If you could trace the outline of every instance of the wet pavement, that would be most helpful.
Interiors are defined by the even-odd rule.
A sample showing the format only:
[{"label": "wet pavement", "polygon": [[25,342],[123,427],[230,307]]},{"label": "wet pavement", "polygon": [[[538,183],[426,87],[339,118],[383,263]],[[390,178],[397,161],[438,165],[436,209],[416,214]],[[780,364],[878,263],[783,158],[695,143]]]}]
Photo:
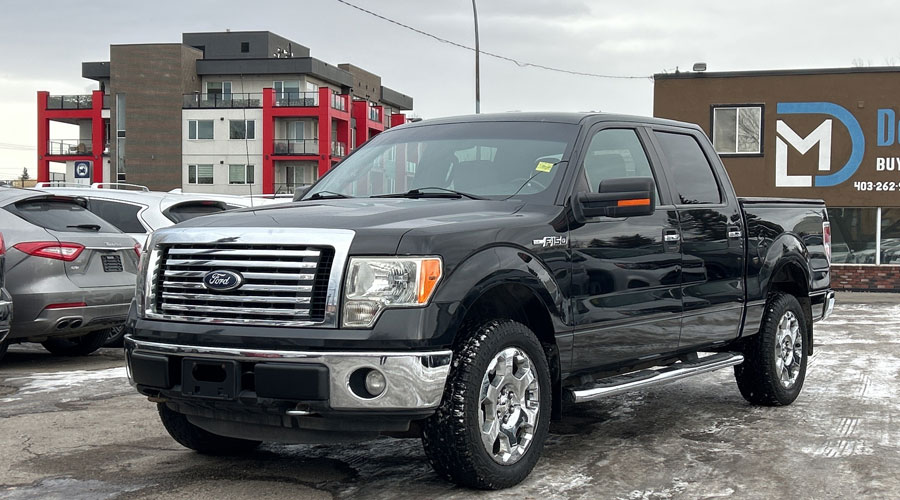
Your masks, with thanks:
[{"label": "wet pavement", "polygon": [[35,345],[13,346],[0,365],[0,499],[307,498],[528,498],[653,499],[686,498],[900,498],[900,295],[841,294],[834,317],[817,325],[815,345],[803,394],[791,407],[755,408],[742,400],[729,369],[642,391],[570,408],[563,421],[553,425],[543,456],[532,475],[518,487],[498,492],[474,492],[457,488],[440,480],[429,466],[418,440],[381,439],[354,445],[265,445],[246,458],[210,458],[183,449],[168,437],[156,416],[155,405],[135,393],[126,382],[121,351],[107,349],[86,358],[55,358]]}]

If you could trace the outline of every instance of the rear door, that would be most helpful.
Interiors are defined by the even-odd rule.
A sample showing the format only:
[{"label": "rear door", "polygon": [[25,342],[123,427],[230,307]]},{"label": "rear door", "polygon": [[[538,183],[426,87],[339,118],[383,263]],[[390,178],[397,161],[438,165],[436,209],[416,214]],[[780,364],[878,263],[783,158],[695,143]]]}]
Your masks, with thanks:
[{"label": "rear door", "polygon": [[133,238],[139,243],[143,243],[149,230],[141,220],[140,214],[147,210],[147,206],[141,204],[101,198],[93,197],[88,200],[88,209],[93,213],[111,224],[121,231],[127,234]]},{"label": "rear door", "polygon": [[739,333],[745,297],[744,282],[744,251],[743,226],[740,207],[725,174],[715,169],[711,159],[715,154],[708,146],[708,140],[695,130],[654,126],[652,136],[663,162],[680,224],[683,262],[682,287],[684,314],[679,347],[684,348],[734,339]]},{"label": "rear door", "polygon": [[649,358],[676,350],[679,338],[682,306],[680,295],[681,277],[681,256],[679,243],[665,237],[679,233],[678,219],[660,169],[653,166],[645,148],[648,138],[644,130],[628,124],[617,125],[605,124],[592,130],[588,138],[586,150],[581,160],[574,191],[598,191],[600,182],[607,179],[627,177],[654,177],[657,186],[656,209],[653,215],[622,218],[599,217],[570,225],[569,240],[573,263],[572,283],[573,313],[576,326],[573,359],[575,370],[588,370],[623,361]]},{"label": "rear door", "polygon": [[137,257],[134,240],[72,199],[64,197],[40,197],[26,199],[8,207],[7,210],[33,224],[43,228],[59,242],[80,250],[73,260],[65,262],[65,271],[69,279],[76,285],[82,288],[134,286],[137,270]]}]

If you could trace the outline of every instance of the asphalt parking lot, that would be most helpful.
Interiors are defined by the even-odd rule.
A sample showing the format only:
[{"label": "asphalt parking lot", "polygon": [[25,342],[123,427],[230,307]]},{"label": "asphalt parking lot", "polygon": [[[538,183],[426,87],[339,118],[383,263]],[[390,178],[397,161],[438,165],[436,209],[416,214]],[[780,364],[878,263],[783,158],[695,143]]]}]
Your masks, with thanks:
[{"label": "asphalt parking lot", "polygon": [[572,408],[564,420],[554,426],[543,457],[529,479],[516,488],[498,492],[475,492],[458,489],[440,480],[430,468],[418,440],[383,439],[356,445],[268,445],[244,458],[209,458],[183,449],[168,437],[155,415],[155,406],[133,392],[126,382],[123,353],[108,348],[85,358],[55,358],[38,346],[14,346],[0,365],[0,499],[287,498],[568,498],[651,499],[690,498],[897,498],[900,482],[900,295],[842,294],[834,316],[817,327],[816,347],[803,392],[795,404],[785,408],[750,407],[739,394],[729,369],[637,393],[632,393]]}]

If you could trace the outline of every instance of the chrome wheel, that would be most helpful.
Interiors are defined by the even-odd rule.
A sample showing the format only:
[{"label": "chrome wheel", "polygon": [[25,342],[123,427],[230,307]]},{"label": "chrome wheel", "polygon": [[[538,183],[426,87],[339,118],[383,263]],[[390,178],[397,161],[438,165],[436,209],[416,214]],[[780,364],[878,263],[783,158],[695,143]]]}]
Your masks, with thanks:
[{"label": "chrome wheel", "polygon": [[776,374],[783,388],[790,389],[795,384],[800,373],[803,356],[803,341],[798,318],[790,310],[782,315],[777,325],[775,347],[775,362]]},{"label": "chrome wheel", "polygon": [[537,375],[530,358],[523,350],[515,347],[508,347],[495,355],[489,364],[481,384],[479,403],[479,421],[483,446],[495,462],[506,465],[516,463],[525,454],[532,442],[540,408],[539,399],[540,395]]}]

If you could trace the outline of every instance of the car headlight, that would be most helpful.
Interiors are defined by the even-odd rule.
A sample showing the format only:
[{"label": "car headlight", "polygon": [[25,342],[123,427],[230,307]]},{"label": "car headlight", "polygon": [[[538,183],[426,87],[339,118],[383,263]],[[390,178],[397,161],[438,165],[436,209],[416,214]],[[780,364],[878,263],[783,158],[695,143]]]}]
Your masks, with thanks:
[{"label": "car headlight", "polygon": [[148,234],[141,249],[136,280],[135,298],[137,307],[137,313],[138,317],[144,317],[147,298],[148,300],[148,284],[150,284],[152,278],[147,276],[151,258],[155,255],[150,246],[152,234]]},{"label": "car headlight", "polygon": [[438,257],[403,257],[377,258],[353,257],[349,261],[343,304],[343,327],[370,327],[384,309],[395,307],[417,307],[426,305],[441,277],[442,271],[442,260]]}]

